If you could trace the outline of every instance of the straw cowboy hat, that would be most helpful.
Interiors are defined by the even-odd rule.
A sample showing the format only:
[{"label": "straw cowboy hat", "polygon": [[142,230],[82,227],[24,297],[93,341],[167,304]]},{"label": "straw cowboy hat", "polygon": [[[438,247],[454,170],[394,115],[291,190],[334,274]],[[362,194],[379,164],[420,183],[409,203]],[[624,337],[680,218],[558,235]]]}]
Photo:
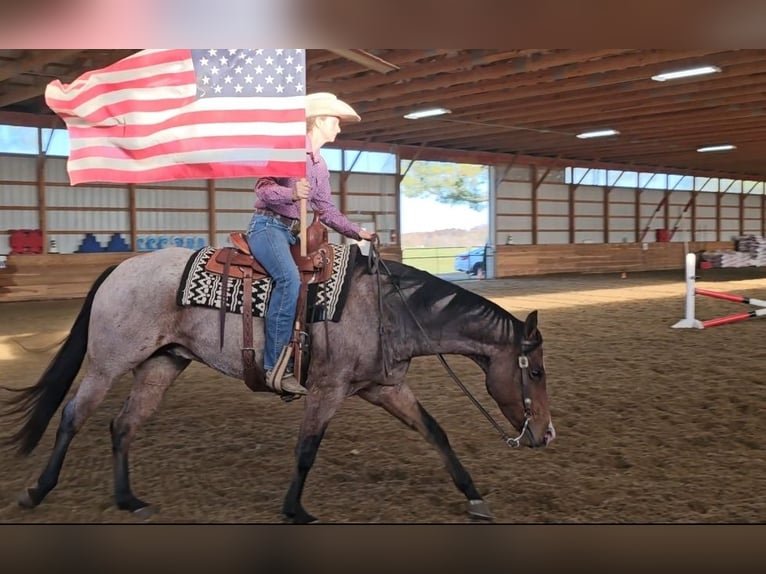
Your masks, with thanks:
[{"label": "straw cowboy hat", "polygon": [[325,116],[334,116],[347,121],[361,121],[360,117],[350,105],[337,98],[334,94],[326,92],[320,92],[306,95],[305,99],[306,109],[306,117]]}]

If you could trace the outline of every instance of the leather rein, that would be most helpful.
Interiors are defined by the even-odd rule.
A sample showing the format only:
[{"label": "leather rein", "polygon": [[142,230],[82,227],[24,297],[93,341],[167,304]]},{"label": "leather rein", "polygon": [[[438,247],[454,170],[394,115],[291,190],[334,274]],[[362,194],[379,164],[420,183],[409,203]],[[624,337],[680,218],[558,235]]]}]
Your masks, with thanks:
[{"label": "leather rein", "polygon": [[[532,414],[531,409],[532,403],[529,394],[529,363],[528,354],[540,345],[541,341],[532,341],[522,338],[518,364],[521,371],[521,390],[524,412],[524,422],[520,433],[514,437],[505,431],[502,427],[471,393],[459,377],[449,365],[441,352],[436,355],[444,369],[461,390],[492,425],[499,434],[506,445],[511,448],[519,448],[521,439],[528,430]],[[392,279],[392,275],[385,262],[380,256],[378,247],[379,241],[377,236],[370,243],[370,248],[367,260],[367,272],[376,276],[378,295],[378,307],[379,339],[385,377],[389,376],[389,369],[386,354],[388,348],[385,342],[385,331],[383,325],[383,296],[381,286],[380,266],[388,277]],[[426,339],[431,339],[409,306],[404,295],[396,281],[391,281],[404,306],[414,322]]]}]

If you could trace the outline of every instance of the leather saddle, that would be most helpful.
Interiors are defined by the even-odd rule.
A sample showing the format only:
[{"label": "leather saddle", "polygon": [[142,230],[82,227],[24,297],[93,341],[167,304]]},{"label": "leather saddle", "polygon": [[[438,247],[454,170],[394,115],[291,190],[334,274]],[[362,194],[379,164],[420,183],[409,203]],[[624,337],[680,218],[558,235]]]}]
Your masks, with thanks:
[{"label": "leather saddle", "polygon": [[[244,382],[253,391],[271,390],[266,386],[265,375],[262,369],[256,365],[253,344],[252,281],[269,277],[268,273],[251,254],[246,235],[240,232],[232,232],[229,237],[232,247],[218,248],[209,259],[205,267],[207,272],[222,275],[222,299],[219,314],[219,344],[223,348],[228,290],[228,282],[230,278],[241,279],[243,283],[243,303],[242,307],[243,335],[241,350],[244,370]],[[311,225],[307,227],[307,255],[301,256],[299,242],[291,246],[291,253],[299,271],[301,284],[296,314],[296,327],[300,326],[305,309],[308,284],[325,282],[332,276],[332,263],[334,259],[334,248],[328,241],[327,230],[319,220],[320,212],[315,212]],[[296,361],[295,374],[299,381],[301,376],[300,359],[302,350],[300,333],[294,333],[293,340]]]}]

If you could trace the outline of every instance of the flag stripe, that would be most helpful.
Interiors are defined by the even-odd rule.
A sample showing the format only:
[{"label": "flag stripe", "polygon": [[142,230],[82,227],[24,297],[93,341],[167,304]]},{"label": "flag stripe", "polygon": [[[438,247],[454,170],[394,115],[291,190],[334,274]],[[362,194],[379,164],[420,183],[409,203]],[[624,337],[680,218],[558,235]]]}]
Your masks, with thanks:
[{"label": "flag stripe", "polygon": [[[212,123],[208,124],[196,124],[192,127],[186,126],[181,126],[153,133],[144,134],[134,137],[99,137],[98,129],[93,130],[94,135],[87,137],[79,137],[70,141],[70,150],[75,151],[83,147],[91,147],[104,143],[134,150],[144,147],[168,142],[177,139],[181,140],[191,137],[240,136],[251,136],[255,139],[260,137],[265,141],[270,139],[275,142],[288,143],[298,142],[298,139],[286,140],[282,138],[300,135],[301,148],[305,147],[304,123],[290,124],[269,124],[259,123],[221,124]],[[261,135],[266,133],[270,135]]]},{"label": "flag stripe", "polygon": [[[181,110],[135,111],[119,114],[120,110],[131,109],[130,103],[126,103],[124,108],[112,108],[113,116],[105,115],[102,124],[106,126],[115,126],[114,131],[120,132],[124,129],[137,130],[139,134],[151,133],[152,126],[159,130],[175,126],[200,122],[204,123],[212,121],[221,122],[223,117],[230,122],[259,122],[263,121],[292,123],[303,122],[301,130],[305,132],[305,112],[301,109],[296,109],[295,98],[278,106],[266,108],[258,98],[211,98],[213,99],[199,101]],[[66,118],[65,122],[74,135],[81,126],[88,127],[94,126],[91,119],[99,116],[89,116],[88,121],[77,118]],[[115,121],[106,122],[111,116]],[[140,106],[133,105],[133,110]]]},{"label": "flag stripe", "polygon": [[111,167],[84,169],[71,172],[70,177],[72,185],[89,182],[146,183],[175,180],[252,177],[256,174],[278,174],[283,177],[305,177],[305,163],[303,159],[300,164],[290,161],[269,161],[265,163],[243,164],[228,163],[176,164],[171,166],[139,171],[127,171]]},{"label": "flag stripe", "polygon": [[106,164],[110,167],[126,171],[137,171],[171,166],[180,163],[200,163],[200,160],[208,159],[215,162],[228,163],[246,163],[254,165],[267,162],[271,158],[281,161],[294,161],[300,159],[305,166],[306,154],[298,150],[230,148],[214,149],[191,150],[165,155],[157,155],[141,160],[94,157],[88,157],[71,161],[72,169],[85,169],[97,167]]},{"label": "flag stripe", "polygon": [[[133,101],[140,102],[146,102],[154,100],[171,102],[178,106],[192,102],[196,96],[195,75],[193,71],[185,71],[171,76],[158,78],[161,84],[150,87],[141,87],[146,84],[145,78],[117,85],[113,84],[98,85],[69,99],[59,98],[52,92],[56,91],[50,86],[46,91],[48,105],[54,107],[61,112],[71,115],[89,117],[105,107]],[[179,99],[187,101],[178,102]]]},{"label": "flag stripe", "polygon": [[70,85],[76,89],[79,83],[86,83],[95,77],[104,78],[108,81],[113,78],[112,74],[123,72],[129,72],[134,75],[136,70],[147,70],[147,74],[155,66],[161,70],[163,65],[172,65],[179,62],[191,61],[191,52],[187,49],[160,49],[156,50],[143,50],[120,60],[102,69],[86,72]]},{"label": "flag stripe", "polygon": [[[107,160],[113,159],[118,160],[123,159],[142,160],[161,155],[178,154],[188,151],[203,149],[252,149],[284,151],[288,151],[292,154],[300,154],[305,141],[305,136],[288,136],[281,138],[248,136],[225,136],[190,138],[165,142],[139,148],[131,149],[126,146],[97,145],[83,146],[71,151],[70,158],[74,165],[79,160],[95,156]],[[290,157],[299,157],[299,155],[294,155]]]}]

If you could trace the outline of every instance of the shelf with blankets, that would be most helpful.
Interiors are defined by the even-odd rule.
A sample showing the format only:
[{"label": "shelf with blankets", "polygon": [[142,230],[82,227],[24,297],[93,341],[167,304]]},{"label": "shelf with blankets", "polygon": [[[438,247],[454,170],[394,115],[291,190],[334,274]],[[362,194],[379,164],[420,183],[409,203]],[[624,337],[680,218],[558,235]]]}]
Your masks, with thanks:
[{"label": "shelf with blankets", "polygon": [[745,235],[733,238],[733,249],[728,249],[712,251],[704,251],[699,254],[699,263],[701,267],[724,268],[757,267],[766,266],[766,238],[759,235]]}]

